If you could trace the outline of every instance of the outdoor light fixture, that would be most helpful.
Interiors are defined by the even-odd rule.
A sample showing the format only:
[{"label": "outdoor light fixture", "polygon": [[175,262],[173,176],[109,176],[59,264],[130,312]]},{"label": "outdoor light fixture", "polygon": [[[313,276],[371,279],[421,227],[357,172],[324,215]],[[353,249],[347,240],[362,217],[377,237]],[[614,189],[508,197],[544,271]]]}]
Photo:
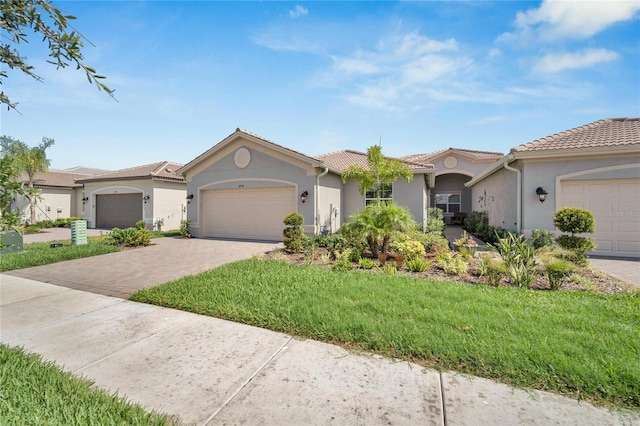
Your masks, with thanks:
[{"label": "outdoor light fixture", "polygon": [[150,195],[145,195],[143,198],[144,203],[146,204],[149,199],[150,201],[151,196],[150,198]]},{"label": "outdoor light fixture", "polygon": [[536,195],[537,193],[540,202],[543,203],[546,199],[546,197],[548,193],[542,187],[538,187],[536,190]]},{"label": "outdoor light fixture", "polygon": [[306,201],[306,199],[308,195],[308,191],[305,190],[302,194],[301,192],[300,199],[302,203],[305,203]]},{"label": "outdoor light fixture", "polygon": [[90,199],[87,197],[83,197],[82,200],[83,203],[85,203]]},{"label": "outdoor light fixture", "polygon": [[194,194],[189,194],[188,196],[187,194],[186,200],[187,198],[187,203],[189,203],[193,200],[194,196]]}]

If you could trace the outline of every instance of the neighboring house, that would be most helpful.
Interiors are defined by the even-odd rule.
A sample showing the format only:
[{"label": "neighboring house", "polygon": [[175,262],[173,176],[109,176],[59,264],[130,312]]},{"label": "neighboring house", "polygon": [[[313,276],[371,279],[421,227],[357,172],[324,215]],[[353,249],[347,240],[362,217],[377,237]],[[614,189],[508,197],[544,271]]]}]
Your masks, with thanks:
[{"label": "neighboring house", "polygon": [[453,148],[449,148],[426,154],[418,154],[400,157],[399,159],[433,166],[435,171],[435,185],[431,190],[431,197],[429,205],[437,207],[443,210],[446,223],[451,224],[455,214],[460,225],[464,217],[469,217],[473,209],[471,189],[463,185],[480,172],[503,157],[502,153]]},{"label": "neighboring house", "polygon": [[[487,211],[491,225],[519,231],[529,236],[534,229],[554,230],[553,215],[557,209],[567,206],[586,208],[594,213],[596,221],[595,238],[598,246],[594,254],[622,257],[640,257],[640,118],[618,118],[601,120],[514,147],[510,153],[465,184],[472,189],[472,210]],[[541,202],[537,193],[538,188],[547,193],[545,202]]]},{"label": "neighboring house", "polygon": [[167,230],[179,228],[181,220],[186,217],[186,187],[184,179],[175,172],[183,165],[165,161],[77,179],[76,183],[83,186],[81,200],[83,207],[83,215],[90,228],[120,228],[133,227],[139,220],[144,220],[146,228]]},{"label": "neighboring house", "polygon": [[[83,185],[74,182],[78,179],[90,177],[92,174],[106,172],[106,170],[92,169],[81,167],[76,167],[72,169],[60,170],[49,170],[44,173],[37,174],[34,179],[34,187],[42,192],[36,202],[36,221],[51,220],[73,217],[82,216],[81,189]],[[19,209],[24,221],[28,222],[31,217],[28,198],[20,197],[12,205],[12,209]],[[19,179],[28,186],[28,176],[23,173]]]},{"label": "neighboring house", "polygon": [[[294,211],[300,213],[304,219],[303,228],[307,234],[335,232],[348,216],[365,207],[367,197],[360,194],[357,182],[353,181],[342,184],[341,174],[345,167],[355,163],[366,165],[366,154],[353,151],[343,151],[316,158],[308,156],[274,143],[245,130],[238,130],[190,162],[177,172],[186,177],[188,198],[192,201],[188,208],[188,217],[192,234],[197,237],[210,237],[248,239],[282,240],[283,218]],[[408,207],[419,224],[426,221],[430,181],[433,185],[433,169],[423,164],[408,163],[414,171],[414,178],[410,184],[400,180],[395,183],[387,195],[397,203]]]}]

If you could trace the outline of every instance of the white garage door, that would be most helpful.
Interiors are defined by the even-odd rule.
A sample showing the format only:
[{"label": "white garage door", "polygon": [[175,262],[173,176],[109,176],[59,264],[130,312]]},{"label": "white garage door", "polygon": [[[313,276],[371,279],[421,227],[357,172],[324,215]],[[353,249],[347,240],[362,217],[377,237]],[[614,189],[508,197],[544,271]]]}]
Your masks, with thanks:
[{"label": "white garage door", "polygon": [[249,239],[281,241],[284,227],[283,220],[286,215],[296,211],[296,196],[293,187],[281,188],[242,189],[220,190],[212,190],[203,192],[203,235],[207,237]]},{"label": "white garage door", "polygon": [[584,208],[593,212],[596,220],[596,229],[595,238],[598,246],[593,254],[622,257],[640,257],[640,179],[613,179],[609,180],[567,181],[562,183],[562,194],[561,207],[570,206]]}]

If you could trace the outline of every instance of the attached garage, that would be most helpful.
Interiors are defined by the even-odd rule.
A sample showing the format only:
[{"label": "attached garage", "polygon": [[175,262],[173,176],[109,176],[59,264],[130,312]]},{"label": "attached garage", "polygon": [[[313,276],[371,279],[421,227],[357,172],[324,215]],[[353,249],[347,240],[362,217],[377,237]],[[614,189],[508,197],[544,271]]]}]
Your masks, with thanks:
[{"label": "attached garage", "polygon": [[108,194],[96,195],[96,228],[112,228],[116,227],[121,228],[133,227],[139,221],[143,218],[143,202],[141,193],[130,193],[126,194]]},{"label": "attached garage", "polygon": [[562,192],[561,207],[571,206],[588,209],[594,213],[596,224],[595,238],[598,246],[593,254],[622,257],[631,257],[640,258],[640,179],[598,179],[600,180],[562,181]]},{"label": "attached garage", "polygon": [[288,187],[207,190],[203,192],[203,224],[202,231],[204,237],[265,240],[274,241],[282,241],[283,221],[284,217],[296,210],[296,196],[293,185]]}]

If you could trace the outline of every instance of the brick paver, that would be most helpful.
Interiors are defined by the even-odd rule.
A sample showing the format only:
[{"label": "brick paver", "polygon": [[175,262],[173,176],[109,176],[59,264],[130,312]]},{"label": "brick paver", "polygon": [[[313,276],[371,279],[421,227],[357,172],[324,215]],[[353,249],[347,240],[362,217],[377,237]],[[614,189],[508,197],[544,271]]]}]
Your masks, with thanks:
[{"label": "brick paver", "polygon": [[142,248],[125,250],[120,252],[12,271],[5,274],[115,297],[126,298],[137,291],[207,270],[234,261],[249,258],[254,255],[261,254],[281,246],[279,243],[201,239],[160,238],[152,240],[152,245]]}]

